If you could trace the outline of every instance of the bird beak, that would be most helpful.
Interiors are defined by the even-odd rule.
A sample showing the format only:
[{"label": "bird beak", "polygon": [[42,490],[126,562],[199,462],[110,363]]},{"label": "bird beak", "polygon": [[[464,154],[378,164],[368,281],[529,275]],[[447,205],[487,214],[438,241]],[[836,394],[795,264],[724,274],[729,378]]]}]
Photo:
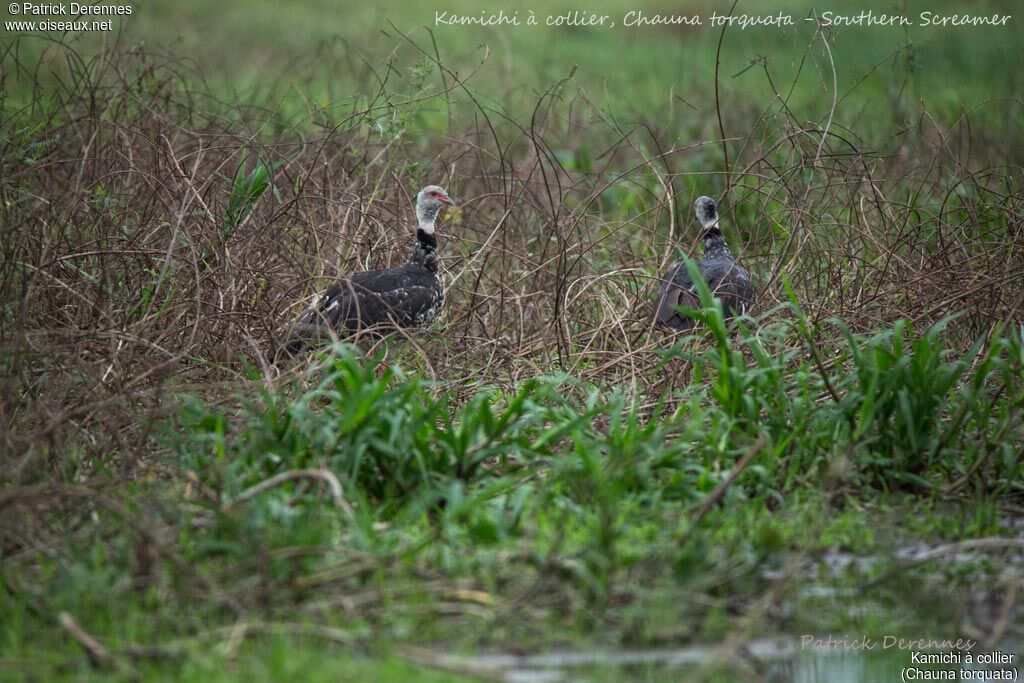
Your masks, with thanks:
[{"label": "bird beak", "polygon": [[440,198],[442,202],[443,202],[448,206],[455,206],[456,202],[450,197],[448,196],[444,196]]}]

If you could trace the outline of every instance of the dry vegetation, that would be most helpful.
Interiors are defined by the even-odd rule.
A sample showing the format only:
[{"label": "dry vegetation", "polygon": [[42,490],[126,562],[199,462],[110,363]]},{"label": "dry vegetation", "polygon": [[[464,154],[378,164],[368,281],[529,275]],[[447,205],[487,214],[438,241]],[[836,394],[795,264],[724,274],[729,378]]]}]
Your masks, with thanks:
[{"label": "dry vegetation", "polygon": [[[902,316],[921,328],[957,311],[968,339],[987,332],[998,322],[1020,323],[1024,272],[1023,207],[1011,150],[999,143],[1009,131],[976,130],[966,114],[947,129],[923,113],[879,148],[846,130],[801,121],[780,102],[763,113],[736,111],[725,128],[750,132],[726,139],[733,152],[729,170],[718,170],[719,142],[675,146],[670,133],[642,124],[625,129],[606,120],[566,84],[558,85],[538,101],[533,118],[521,123],[480,108],[475,126],[425,140],[409,140],[415,107],[460,93],[463,83],[447,83],[437,95],[411,97],[381,91],[369,105],[331,122],[287,128],[268,110],[219,104],[183,85],[197,80],[187,67],[134,54],[102,54],[87,63],[68,51],[65,78],[55,90],[40,87],[27,107],[5,107],[4,168],[3,338],[17,382],[8,385],[5,421],[15,454],[62,431],[74,417],[105,418],[90,406],[150,392],[167,380],[227,378],[260,349],[313,291],[351,270],[397,263],[410,250],[411,194],[429,179],[445,183],[464,201],[457,224],[444,226],[444,262],[451,304],[431,356],[444,363],[444,378],[520,379],[557,364],[566,370],[649,383],[653,350],[665,340],[644,333],[653,279],[675,255],[672,239],[696,248],[690,203],[694,190],[724,189],[730,241],[760,275],[762,312],[786,300],[779,275],[787,275],[812,321],[837,316],[859,331],[879,330]],[[272,190],[243,201],[238,220],[232,220],[233,178],[263,164]],[[16,64],[6,78],[23,81],[36,65]]]}]

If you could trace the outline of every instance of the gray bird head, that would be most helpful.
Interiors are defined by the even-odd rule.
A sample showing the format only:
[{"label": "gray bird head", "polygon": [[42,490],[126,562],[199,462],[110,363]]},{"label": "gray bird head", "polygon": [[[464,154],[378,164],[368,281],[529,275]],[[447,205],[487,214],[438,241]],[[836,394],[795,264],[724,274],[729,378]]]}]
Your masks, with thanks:
[{"label": "gray bird head", "polygon": [[716,202],[712,198],[705,196],[701,196],[695,200],[694,206],[697,218],[705,230],[707,230],[715,226],[719,219]]},{"label": "gray bird head", "polygon": [[420,229],[430,234],[434,234],[434,224],[439,211],[446,206],[453,206],[454,202],[442,187],[435,185],[429,185],[419,191],[416,201],[416,212]]}]

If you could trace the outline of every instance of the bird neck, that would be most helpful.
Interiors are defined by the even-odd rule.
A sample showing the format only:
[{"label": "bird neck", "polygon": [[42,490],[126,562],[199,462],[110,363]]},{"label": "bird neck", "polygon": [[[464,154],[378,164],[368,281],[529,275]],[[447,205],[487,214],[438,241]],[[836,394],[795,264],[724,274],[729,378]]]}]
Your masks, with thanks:
[{"label": "bird neck", "polygon": [[417,203],[416,211],[417,219],[420,230],[433,235],[435,230],[434,226],[441,206],[437,204],[422,205]]},{"label": "bird neck", "polygon": [[429,271],[436,272],[438,268],[437,258],[437,241],[432,224],[429,232],[424,230],[422,226],[417,229],[416,238],[416,245],[410,257],[409,262],[413,264],[420,265]]},{"label": "bird neck", "polygon": [[730,257],[731,253],[725,242],[721,231],[716,223],[706,229],[703,239],[703,248],[705,257],[715,257],[717,256]]}]

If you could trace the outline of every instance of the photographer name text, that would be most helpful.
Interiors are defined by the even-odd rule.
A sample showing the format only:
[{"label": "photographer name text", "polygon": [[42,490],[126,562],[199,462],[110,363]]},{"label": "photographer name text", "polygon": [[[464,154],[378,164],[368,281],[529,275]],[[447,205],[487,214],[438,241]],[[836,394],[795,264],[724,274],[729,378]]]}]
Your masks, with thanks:
[{"label": "photographer name text", "polygon": [[84,16],[123,16],[132,15],[132,5],[92,5],[72,2],[65,4],[49,4],[13,3],[9,5],[9,11],[12,15],[37,16],[67,16],[71,17]]},{"label": "photographer name text", "polygon": [[[889,650],[906,651],[909,655],[909,665],[902,668],[899,678],[904,681],[925,680],[951,680],[955,681],[978,680],[988,681],[1001,680],[1017,681],[1019,674],[1016,665],[1016,654],[998,650],[976,653],[972,651],[978,642],[968,639],[944,640],[904,638],[888,635],[875,638],[865,635],[857,637],[837,637],[830,635],[823,637],[807,634],[800,636],[800,650],[821,652]],[[950,666],[956,668],[933,668]]]},{"label": "photographer name text", "polygon": [[133,12],[132,5],[93,5],[76,2],[64,3],[11,3],[8,7],[9,14],[17,19],[3,22],[3,30],[11,32],[107,32],[113,30],[115,18],[131,16]]}]

